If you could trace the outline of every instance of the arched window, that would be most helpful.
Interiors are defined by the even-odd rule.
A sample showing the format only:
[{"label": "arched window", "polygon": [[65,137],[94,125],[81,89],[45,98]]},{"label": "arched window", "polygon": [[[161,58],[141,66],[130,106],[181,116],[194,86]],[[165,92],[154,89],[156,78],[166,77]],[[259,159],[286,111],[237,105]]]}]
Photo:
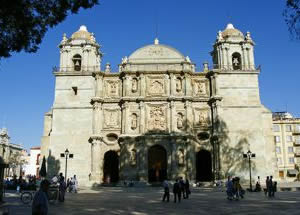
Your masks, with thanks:
[{"label": "arched window", "polygon": [[232,61],[233,69],[236,70],[240,70],[241,68],[242,63],[241,60],[241,54],[237,52],[236,52],[232,54]]},{"label": "arched window", "polygon": [[74,70],[76,71],[80,71],[81,69],[81,64],[82,60],[80,55],[79,54],[75,54],[77,55],[74,55],[72,59],[73,63]]}]

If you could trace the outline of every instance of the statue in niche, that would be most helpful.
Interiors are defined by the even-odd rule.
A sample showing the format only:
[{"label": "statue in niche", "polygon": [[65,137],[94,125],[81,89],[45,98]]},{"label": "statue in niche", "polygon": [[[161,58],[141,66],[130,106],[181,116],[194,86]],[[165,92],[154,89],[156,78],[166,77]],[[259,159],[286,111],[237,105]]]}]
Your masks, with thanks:
[{"label": "statue in niche", "polygon": [[132,81],[132,91],[133,93],[137,92],[138,86],[138,82],[136,78],[133,78]]},{"label": "statue in niche", "polygon": [[177,128],[179,129],[183,128],[183,115],[180,113],[178,113],[177,120]]},{"label": "statue in niche", "polygon": [[118,116],[117,112],[113,111],[107,111],[107,113],[105,119],[106,124],[110,127],[116,127],[118,124]]},{"label": "statue in niche", "polygon": [[205,111],[200,111],[199,116],[199,124],[204,125],[202,124],[207,124],[207,112]]},{"label": "statue in niche", "polygon": [[132,149],[130,155],[130,164],[134,166],[135,164],[136,166],[136,154],[137,154],[135,149]]},{"label": "statue in niche", "polygon": [[176,90],[177,92],[181,92],[182,90],[182,80],[179,78],[177,78],[176,81]]},{"label": "statue in niche", "polygon": [[179,149],[177,154],[178,160],[178,165],[183,165],[184,163],[184,150],[183,149]]},{"label": "statue in niche", "polygon": [[134,130],[137,128],[137,116],[134,112],[134,114],[132,114],[131,119],[131,129]]}]

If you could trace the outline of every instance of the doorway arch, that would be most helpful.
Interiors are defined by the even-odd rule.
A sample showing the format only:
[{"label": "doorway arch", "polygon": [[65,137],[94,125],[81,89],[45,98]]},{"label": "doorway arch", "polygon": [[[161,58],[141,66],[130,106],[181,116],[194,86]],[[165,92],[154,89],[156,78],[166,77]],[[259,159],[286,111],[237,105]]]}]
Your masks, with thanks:
[{"label": "doorway arch", "polygon": [[196,155],[196,181],[200,181],[203,182],[208,181],[212,181],[213,177],[212,170],[212,157],[210,152],[206,150],[200,150]]},{"label": "doorway arch", "polygon": [[148,181],[151,182],[161,182],[167,178],[167,153],[165,149],[165,148],[159,145],[155,145],[151,147],[150,147],[148,151]]},{"label": "doorway arch", "polygon": [[112,151],[110,150],[104,154],[104,158],[103,175],[103,182],[106,183],[114,183],[118,182],[119,178],[119,157],[117,152],[116,151]]}]

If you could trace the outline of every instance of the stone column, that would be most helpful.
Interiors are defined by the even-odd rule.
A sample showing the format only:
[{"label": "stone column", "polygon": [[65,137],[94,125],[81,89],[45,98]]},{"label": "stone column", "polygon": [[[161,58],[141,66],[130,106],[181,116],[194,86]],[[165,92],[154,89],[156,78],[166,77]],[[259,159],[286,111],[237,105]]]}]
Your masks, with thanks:
[{"label": "stone column", "polygon": [[146,87],[146,79],[144,75],[145,74],[140,74],[141,82],[141,86],[140,84],[141,88],[141,96],[144,97],[145,97],[147,85]]},{"label": "stone column", "polygon": [[220,69],[224,69],[225,67],[224,66],[225,62],[224,55],[224,48],[222,44],[220,47],[220,53],[221,61],[221,65]]},{"label": "stone column", "polygon": [[185,89],[184,87],[185,91],[184,89],[185,93],[184,91],[185,96],[192,96],[193,92],[192,91],[192,81],[190,77],[191,76],[185,73],[184,76],[184,83],[185,83],[184,85]]},{"label": "stone column", "polygon": [[172,132],[176,131],[176,120],[175,107],[175,103],[176,102],[172,101],[170,103],[170,132]]},{"label": "stone column", "polygon": [[101,169],[101,162],[100,155],[101,151],[100,144],[101,146],[101,141],[102,140],[94,138],[96,139],[92,139],[91,146],[91,180],[96,182],[100,183],[101,179],[101,174],[102,176]]},{"label": "stone column", "polygon": [[[194,127],[193,126],[193,118],[194,118],[192,110],[191,103],[190,101],[186,101],[185,103],[186,115],[186,129]],[[190,132],[188,131],[187,131],[188,133]]]},{"label": "stone column", "polygon": [[93,119],[94,123],[93,130],[93,134],[100,134],[102,129],[102,103],[96,102],[94,105],[94,115]]},{"label": "stone column", "polygon": [[140,111],[140,120],[139,124],[140,128],[139,127],[140,133],[140,134],[144,134],[145,130],[145,106],[143,101],[141,101],[139,105]]},{"label": "stone column", "polygon": [[103,95],[103,76],[99,74],[96,74],[96,97],[102,97]]},{"label": "stone column", "polygon": [[244,44],[242,47],[243,55],[243,69],[247,70],[248,68],[249,70],[249,64],[247,56],[247,48]]},{"label": "stone column", "polygon": [[129,133],[129,125],[130,127],[129,122],[130,124],[129,115],[129,104],[130,103],[126,102],[123,104],[124,118],[123,116],[124,126],[124,133],[127,134]]},{"label": "stone column", "polygon": [[170,75],[170,92],[169,90],[170,96],[171,96],[175,95],[176,91],[175,80],[175,76],[172,72]]},{"label": "stone column", "polygon": [[172,150],[171,159],[171,171],[170,176],[171,174],[171,180],[175,180],[178,176],[177,160],[176,157],[176,149],[177,151],[176,143],[173,138],[170,139],[171,145],[171,152]]}]

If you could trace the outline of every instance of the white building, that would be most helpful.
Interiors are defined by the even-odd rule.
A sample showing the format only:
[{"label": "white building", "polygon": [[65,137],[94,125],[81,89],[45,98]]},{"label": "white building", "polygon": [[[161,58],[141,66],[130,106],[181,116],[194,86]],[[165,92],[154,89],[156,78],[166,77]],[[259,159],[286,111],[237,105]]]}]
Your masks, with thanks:
[{"label": "white building", "polygon": [[30,175],[34,176],[34,174],[37,178],[39,177],[40,163],[40,147],[32,147],[31,149],[30,147],[30,152],[28,162],[25,168],[25,176]]}]

